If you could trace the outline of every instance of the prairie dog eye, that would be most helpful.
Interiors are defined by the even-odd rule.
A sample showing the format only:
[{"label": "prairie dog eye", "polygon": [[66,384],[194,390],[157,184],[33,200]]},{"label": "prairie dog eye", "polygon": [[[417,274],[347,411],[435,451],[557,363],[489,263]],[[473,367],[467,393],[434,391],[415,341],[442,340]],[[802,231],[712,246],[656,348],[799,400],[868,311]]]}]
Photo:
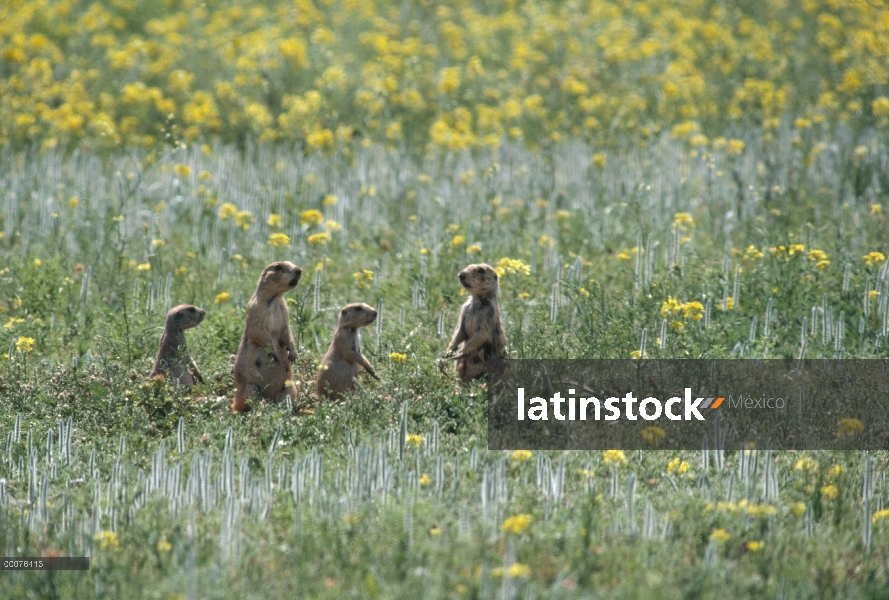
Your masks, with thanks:
[{"label": "prairie dog eye", "polygon": [[278,264],[280,265],[275,265],[274,269],[275,271],[280,272],[282,269],[283,268],[282,265]]}]

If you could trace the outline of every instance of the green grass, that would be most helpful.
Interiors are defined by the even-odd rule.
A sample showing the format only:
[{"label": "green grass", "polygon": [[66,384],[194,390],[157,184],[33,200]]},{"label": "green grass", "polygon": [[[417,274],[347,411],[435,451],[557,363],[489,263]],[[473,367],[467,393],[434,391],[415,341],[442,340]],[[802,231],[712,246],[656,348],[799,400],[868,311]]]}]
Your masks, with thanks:
[{"label": "green grass", "polygon": [[[873,452],[874,486],[862,503],[867,456],[852,452],[627,452],[625,463],[606,464],[603,452],[536,452],[526,460],[487,450],[483,386],[463,387],[436,366],[463,301],[455,273],[468,263],[514,258],[530,266],[530,274],[504,273],[501,300],[511,356],[518,358],[627,358],[643,344],[650,357],[886,357],[888,280],[885,263],[866,265],[864,254],[887,251],[886,216],[871,205],[887,205],[886,146],[871,140],[856,159],[843,139],[809,166],[785,136],[767,145],[751,138],[743,155],[695,155],[671,140],[608,157],[603,169],[590,160],[596,149],[568,143],[549,158],[510,146],[493,155],[444,155],[426,161],[373,147],[357,148],[353,158],[305,156],[283,149],[180,148],[165,156],[0,155],[3,237],[0,241],[0,334],[3,412],[0,416],[0,547],[4,555],[90,555],[90,572],[5,572],[0,580],[3,598],[516,597],[885,597],[889,519],[874,521],[869,551],[864,524],[884,505],[887,454]],[[231,416],[232,363],[243,325],[243,308],[265,263],[292,259],[306,272],[290,299],[291,325],[301,353],[297,366],[298,397],[292,406],[259,402],[247,417]],[[338,307],[355,300],[382,307],[382,324],[364,330],[363,349],[382,381],[362,377],[360,391],[343,404],[315,404],[310,395],[315,366],[330,340]],[[208,309],[206,321],[188,333],[189,347],[207,382],[190,391],[146,382],[167,307],[188,302]],[[301,226],[299,212],[313,208],[341,226],[323,246],[306,242],[323,225]],[[668,298],[703,304],[706,316],[698,320],[660,313]],[[218,215],[228,202],[255,217],[247,230]],[[503,531],[506,517],[531,514],[526,532]],[[268,245],[272,231],[290,235],[291,249]],[[689,213],[696,225],[678,231],[675,213]],[[688,463],[687,472],[667,471],[675,456]],[[830,264],[820,270],[811,249],[824,251]],[[353,274],[366,269],[375,276],[360,287]],[[790,257],[769,247],[804,245]],[[425,436],[418,447],[405,442],[405,433]],[[281,228],[266,224],[270,213],[282,215]],[[709,541],[718,528],[729,534],[726,541]],[[813,459],[809,468],[795,468],[804,455]]]}]

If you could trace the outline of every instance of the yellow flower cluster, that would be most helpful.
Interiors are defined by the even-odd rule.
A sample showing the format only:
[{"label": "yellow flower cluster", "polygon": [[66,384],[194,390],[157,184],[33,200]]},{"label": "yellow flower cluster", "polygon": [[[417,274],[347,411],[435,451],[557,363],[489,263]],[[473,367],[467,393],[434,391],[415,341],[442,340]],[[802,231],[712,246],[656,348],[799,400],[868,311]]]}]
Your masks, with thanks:
[{"label": "yellow flower cluster", "polygon": [[411,446],[415,448],[419,448],[423,443],[425,439],[423,435],[419,434],[408,434],[406,437],[406,443]]},{"label": "yellow flower cluster", "polygon": [[606,465],[617,464],[623,465],[627,463],[627,459],[625,453],[621,450],[606,450],[602,452],[603,461]]},{"label": "yellow flower cluster", "polygon": [[827,258],[826,253],[821,250],[814,249],[807,252],[807,258],[811,261],[815,262],[817,270],[825,270],[829,266],[830,262]]},{"label": "yellow flower cluster", "polygon": [[[704,307],[699,301],[692,301],[680,303],[674,298],[668,296],[668,300],[662,303],[660,313],[663,318],[678,317],[695,321],[703,319]],[[678,327],[671,325],[675,329],[680,329]]]},{"label": "yellow flower cluster", "polygon": [[680,475],[685,474],[689,470],[690,466],[688,462],[682,461],[679,457],[675,457],[668,463],[667,468],[667,473],[670,474],[674,472]]},{"label": "yellow flower cluster", "polygon": [[290,246],[290,238],[287,234],[281,233],[271,233],[269,237],[268,243],[276,248],[280,248],[284,247],[289,248]]},{"label": "yellow flower cluster", "polygon": [[708,539],[713,540],[718,543],[722,543],[727,541],[732,537],[729,533],[723,529],[719,528],[714,530]]},{"label": "yellow flower cluster", "polygon": [[233,217],[236,226],[240,227],[245,230],[250,229],[250,224],[256,220],[249,211],[241,211],[234,203],[225,203],[219,207],[218,214],[219,219],[226,220]]},{"label": "yellow flower cluster", "polygon": [[[801,135],[820,123],[848,122],[889,129],[889,101],[879,83],[889,79],[889,31],[881,2],[825,3],[818,1],[768,3],[746,14],[722,5],[710,7],[682,0],[628,4],[620,0],[579,3],[532,0],[528,3],[505,2],[497,12],[470,3],[431,5],[415,0],[396,10],[385,3],[288,1],[251,2],[183,0],[146,12],[123,0],[84,2],[34,0],[0,7],[0,144],[56,146],[85,144],[105,148],[209,139],[297,142],[308,151],[329,151],[352,142],[356,135],[387,145],[433,146],[455,150],[498,145],[509,138],[543,145],[577,137],[628,134],[644,140],[666,131],[695,149],[707,146],[740,155],[743,141],[708,137],[709,131],[733,124],[752,125],[771,133],[787,117]],[[604,151],[592,159],[597,168],[605,165]]]},{"label": "yellow flower cluster", "polygon": [[514,450],[511,455],[511,460],[515,463],[525,462],[532,457],[532,452],[527,450]]},{"label": "yellow flower cluster", "polygon": [[99,547],[104,550],[111,550],[119,548],[118,534],[109,530],[103,530],[98,532],[94,535],[94,539],[99,543]]},{"label": "yellow flower cluster", "polygon": [[495,270],[500,278],[505,274],[519,274],[530,275],[530,265],[524,263],[518,259],[512,259],[504,257],[498,260],[495,266]]},{"label": "yellow flower cluster", "polygon": [[853,418],[841,418],[837,424],[837,438],[845,437],[854,435],[859,432],[862,432],[864,428],[862,423],[859,419]]},{"label": "yellow flower cluster", "polygon": [[363,289],[373,281],[374,277],[374,273],[370,270],[364,269],[364,270],[353,273],[353,277],[359,289]]},{"label": "yellow flower cluster", "polygon": [[519,514],[506,518],[501,527],[502,531],[514,534],[520,534],[527,530],[530,526],[533,517],[529,514]]},{"label": "yellow flower cluster", "polygon": [[16,341],[15,345],[16,351],[22,353],[29,353],[33,351],[35,344],[35,339],[26,336],[22,336]]},{"label": "yellow flower cluster", "polygon": [[809,457],[802,457],[796,461],[793,468],[796,471],[817,472],[819,468],[818,462]]},{"label": "yellow flower cluster", "polygon": [[863,256],[866,266],[878,266],[884,262],[886,258],[882,253],[875,251]]},{"label": "yellow flower cluster", "polygon": [[773,515],[777,514],[777,507],[767,504],[763,504],[749,503],[746,499],[742,499],[736,503],[734,502],[717,502],[715,506],[711,503],[706,504],[704,510],[705,513],[715,509],[718,512],[723,512],[732,513],[740,511],[749,515]]},{"label": "yellow flower cluster", "polygon": [[665,437],[665,432],[660,426],[650,426],[645,428],[641,432],[641,436],[647,443],[655,445],[662,439]]}]

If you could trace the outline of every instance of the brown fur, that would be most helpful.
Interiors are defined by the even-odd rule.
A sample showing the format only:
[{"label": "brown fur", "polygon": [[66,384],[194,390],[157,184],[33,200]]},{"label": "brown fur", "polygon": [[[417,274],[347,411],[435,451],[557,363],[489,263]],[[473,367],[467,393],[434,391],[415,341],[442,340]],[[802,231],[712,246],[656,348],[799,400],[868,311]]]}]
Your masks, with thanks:
[{"label": "brown fur", "polygon": [[159,350],[152,370],[149,377],[154,377],[161,375],[172,378],[181,385],[193,385],[195,381],[203,383],[203,379],[189,354],[184,330],[195,327],[202,322],[206,314],[204,310],[194,306],[184,304],[172,308],[167,314],[163,333],[160,339]]},{"label": "brown fur", "polygon": [[[447,348],[444,358],[454,358],[456,362],[456,371],[463,382],[467,383],[486,374],[491,361],[501,357],[506,346],[507,340],[501,320],[497,297],[499,293],[498,274],[489,264],[473,264],[468,266],[458,274],[461,284],[471,295],[461,308],[458,325]],[[462,342],[462,347],[457,354],[457,348]]]},{"label": "brown fur", "polygon": [[352,303],[344,307],[341,311],[332,343],[322,360],[317,379],[317,391],[319,398],[326,397],[336,399],[340,398],[344,392],[355,390],[355,381],[359,373],[359,366],[363,367],[372,377],[379,379],[371,365],[361,353],[359,328],[369,325],[377,318],[377,311],[368,305],[361,303]]},{"label": "brown fur", "polygon": [[255,291],[247,305],[245,327],[234,366],[234,373],[236,389],[231,407],[233,412],[245,412],[251,409],[246,400],[257,393],[265,398],[279,401],[285,393],[296,399],[296,390],[292,383],[293,375],[292,363],[296,360],[296,348],[289,324],[289,313],[284,297],[285,293],[295,288],[303,271],[293,263],[282,261],[270,264],[263,270]]}]

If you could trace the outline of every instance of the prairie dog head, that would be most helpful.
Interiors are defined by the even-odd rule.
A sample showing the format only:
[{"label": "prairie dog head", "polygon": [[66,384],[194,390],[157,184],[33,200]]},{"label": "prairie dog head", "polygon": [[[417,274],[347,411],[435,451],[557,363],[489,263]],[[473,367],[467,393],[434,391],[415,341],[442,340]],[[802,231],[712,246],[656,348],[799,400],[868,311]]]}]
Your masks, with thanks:
[{"label": "prairie dog head", "polygon": [[203,309],[188,304],[184,304],[175,307],[170,310],[167,315],[165,325],[165,329],[169,331],[182,330],[189,329],[195,327],[203,321],[206,313]]},{"label": "prairie dog head", "polygon": [[481,263],[479,264],[471,264],[461,271],[458,276],[462,286],[471,294],[475,296],[484,297],[496,296],[499,291],[499,287],[498,276],[495,270],[488,264]]},{"label": "prairie dog head", "polygon": [[340,312],[338,323],[339,327],[357,328],[364,327],[374,322],[377,316],[377,311],[368,305],[363,303],[352,303],[345,306]]},{"label": "prairie dog head", "polygon": [[292,263],[285,261],[280,261],[269,264],[263,271],[257,285],[257,291],[262,293],[265,296],[272,296],[285,293],[295,288],[302,274],[301,268]]}]

